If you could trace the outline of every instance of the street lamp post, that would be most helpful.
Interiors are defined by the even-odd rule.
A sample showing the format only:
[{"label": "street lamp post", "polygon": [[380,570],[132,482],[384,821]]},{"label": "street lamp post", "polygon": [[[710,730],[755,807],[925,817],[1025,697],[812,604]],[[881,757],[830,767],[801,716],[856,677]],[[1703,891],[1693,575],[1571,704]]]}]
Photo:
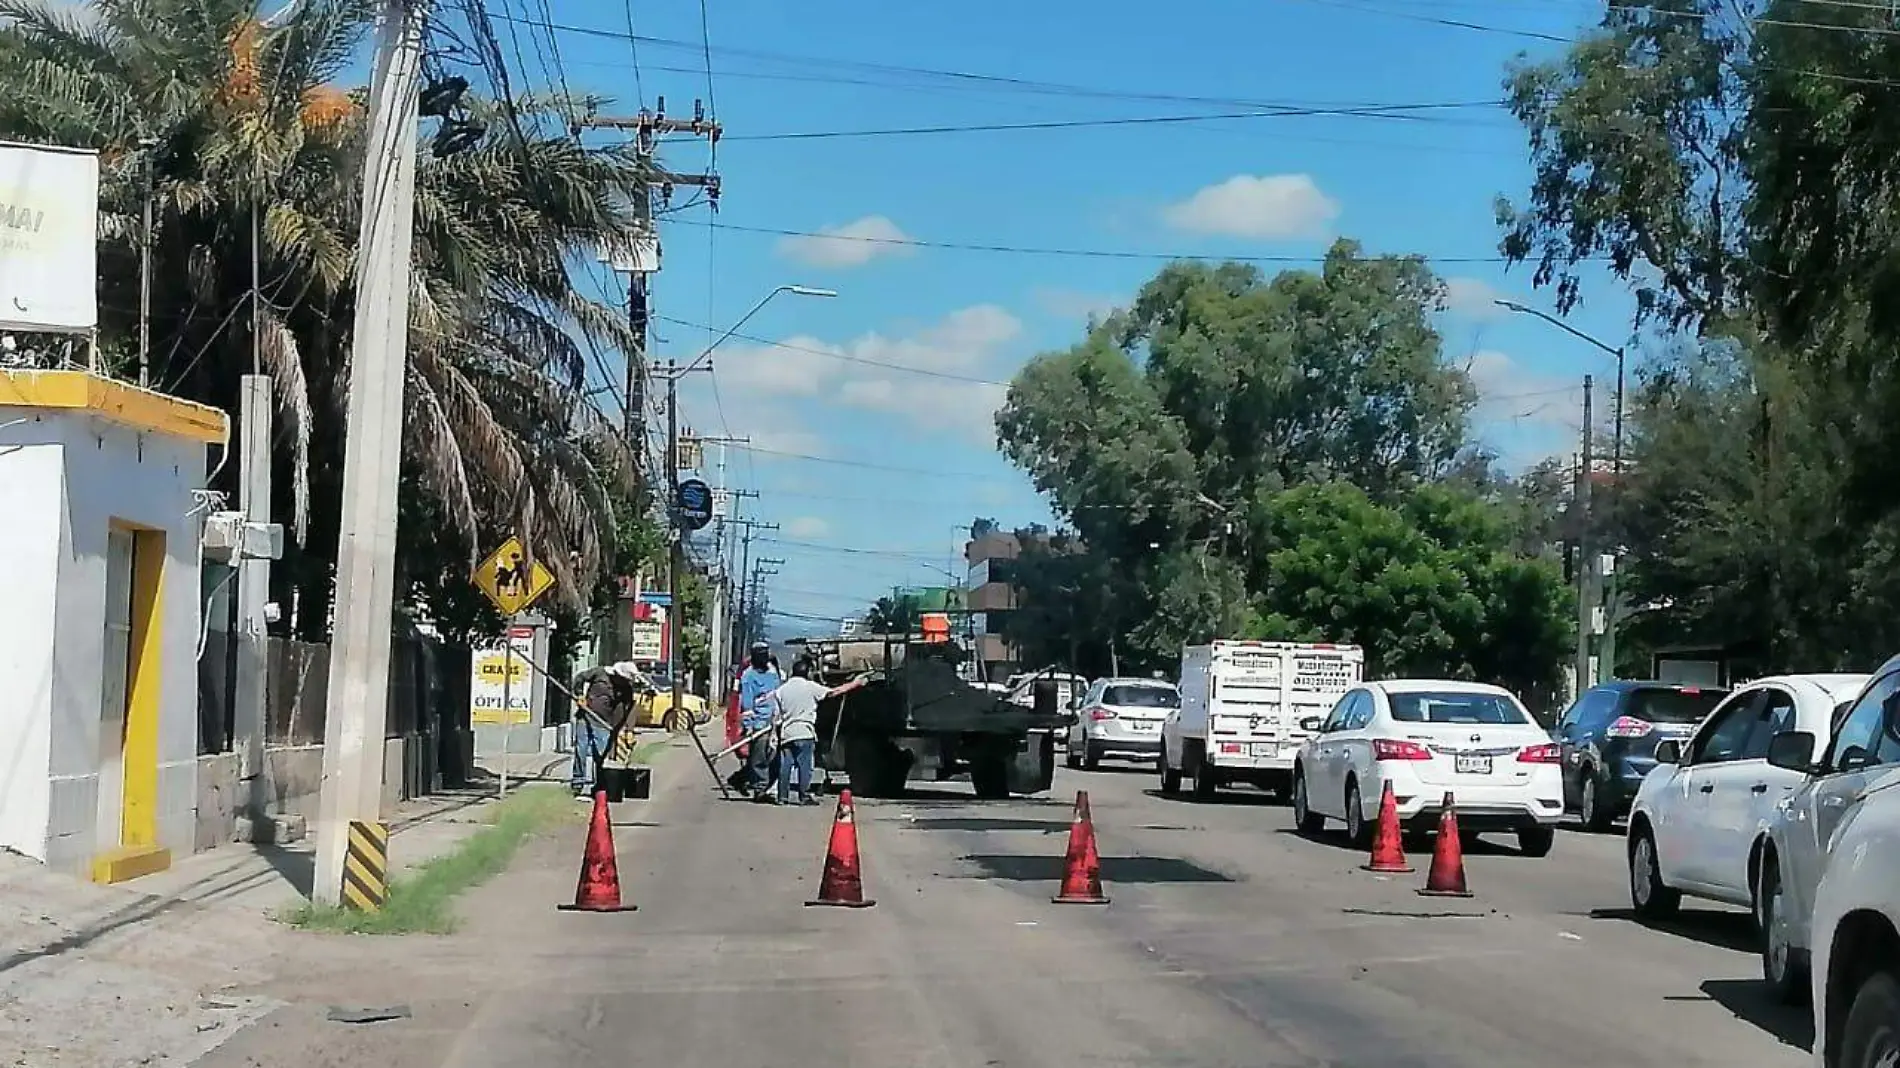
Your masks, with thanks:
[{"label": "street lamp post", "polygon": [[731,326],[683,367],[670,360],[660,375],[667,382],[667,446],[665,463],[669,541],[669,589],[673,602],[669,612],[672,632],[667,645],[667,659],[671,690],[670,714],[677,717],[682,707],[683,687],[679,666],[679,647],[684,628],[683,599],[681,595],[681,579],[685,571],[684,531],[678,505],[679,438],[677,386],[681,376],[707,367],[714,350],[737,333],[745,323],[780,294],[825,298],[838,296],[834,290],[798,285],[781,285],[769,292]]},{"label": "street lamp post", "polygon": [[1620,476],[1623,469],[1623,431],[1625,404],[1625,372],[1626,354],[1623,348],[1610,345],[1543,311],[1507,299],[1497,299],[1493,303],[1510,311],[1536,317],[1611,355],[1616,361],[1616,380],[1613,403],[1614,407],[1613,449],[1612,466],[1615,473]]}]

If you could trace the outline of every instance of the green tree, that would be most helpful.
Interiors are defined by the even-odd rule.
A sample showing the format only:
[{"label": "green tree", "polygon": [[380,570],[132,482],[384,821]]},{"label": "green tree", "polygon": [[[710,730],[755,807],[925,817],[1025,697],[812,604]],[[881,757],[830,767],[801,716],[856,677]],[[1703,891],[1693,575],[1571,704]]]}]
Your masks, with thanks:
[{"label": "green tree", "polygon": [[865,626],[871,633],[881,635],[895,634],[900,635],[911,633],[919,628],[919,614],[914,600],[907,598],[882,597],[877,599],[869,609],[864,618]]},{"label": "green tree", "polygon": [[1571,602],[1554,562],[1517,556],[1508,516],[1496,506],[1450,490],[1427,486],[1396,506],[1381,505],[1350,484],[1330,483],[1293,488],[1260,500],[1252,516],[1261,550],[1252,559],[1255,613],[1250,635],[1275,640],[1352,642],[1367,648],[1369,674],[1461,678],[1498,682],[1528,697],[1550,697],[1570,634],[1567,619]]}]

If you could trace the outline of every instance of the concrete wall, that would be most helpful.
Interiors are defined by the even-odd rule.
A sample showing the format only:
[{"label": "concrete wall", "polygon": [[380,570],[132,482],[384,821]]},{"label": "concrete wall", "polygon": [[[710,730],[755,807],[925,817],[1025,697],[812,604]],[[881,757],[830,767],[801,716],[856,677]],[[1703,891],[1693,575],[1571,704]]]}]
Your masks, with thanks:
[{"label": "concrete wall", "polygon": [[194,846],[197,760],[196,655],[199,632],[199,518],[190,492],[203,482],[205,448],[196,442],[130,429],[86,413],[0,408],[0,482],[0,572],[8,590],[9,609],[0,625],[0,694],[0,801],[0,844],[65,870],[85,872],[93,855],[119,846],[98,836],[107,536],[114,520],[165,532],[164,572],[158,605],[158,709],[157,845],[184,853]]}]

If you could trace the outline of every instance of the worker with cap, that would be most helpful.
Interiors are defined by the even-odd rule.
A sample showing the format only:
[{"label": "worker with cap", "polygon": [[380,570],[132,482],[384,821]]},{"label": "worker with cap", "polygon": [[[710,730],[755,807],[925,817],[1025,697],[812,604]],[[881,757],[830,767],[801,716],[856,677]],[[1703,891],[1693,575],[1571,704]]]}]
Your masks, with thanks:
[{"label": "worker with cap", "polygon": [[629,721],[638,693],[645,685],[644,676],[632,661],[622,661],[611,665],[591,667],[580,672],[573,680],[573,693],[576,699],[571,722],[573,756],[570,784],[575,796],[591,799],[599,768]]},{"label": "worker with cap", "polygon": [[[751,646],[749,652],[750,664],[741,676],[739,698],[742,731],[750,736],[772,725],[775,714],[775,693],[785,680],[772,659],[769,643],[760,640]],[[765,799],[777,767],[776,746],[771,743],[768,736],[749,743],[746,766],[745,786],[755,799]]]}]

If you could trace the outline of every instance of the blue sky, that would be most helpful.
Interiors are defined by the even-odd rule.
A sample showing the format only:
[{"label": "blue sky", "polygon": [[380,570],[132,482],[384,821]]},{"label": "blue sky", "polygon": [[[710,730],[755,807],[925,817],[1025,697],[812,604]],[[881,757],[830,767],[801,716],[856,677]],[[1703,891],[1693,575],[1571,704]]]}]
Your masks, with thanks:
[{"label": "blue sky", "polygon": [[[905,136],[781,138],[796,133],[1215,114],[1276,106],[1408,105],[1496,101],[1503,67],[1520,50],[1542,55],[1595,21],[1597,6],[1580,0],[1187,0],[1168,6],[1112,0],[968,1],[954,6],[836,1],[708,0],[712,103],[727,132],[716,157],[725,190],[717,216],[700,206],[672,214],[662,229],[665,263],[653,286],[655,355],[689,359],[776,285],[834,288],[835,300],[781,296],[751,320],[736,337],[682,393],[685,421],[701,432],[751,437],[752,448],[728,450],[727,483],[759,491],[741,510],[782,526],[753,549],[787,561],[769,587],[775,608],[804,616],[846,616],[897,584],[937,584],[973,515],[1012,525],[1050,518],[1028,483],[994,451],[988,418],[1013,371],[1033,354],[1073,343],[1088,312],[1122,302],[1171,255],[1313,258],[1338,234],[1358,238],[1374,251],[1427,253],[1453,288],[1442,326],[1448,359],[1468,361],[1485,394],[1478,432],[1516,465],[1575,448],[1580,377],[1611,381],[1612,362],[1551,326],[1491,306],[1498,294],[1548,308],[1523,267],[1508,273],[1495,259],[1494,194],[1521,198],[1529,178],[1523,134],[1495,105],[1411,111],[1405,119],[1328,115]],[[612,95],[627,112],[664,94],[672,115],[709,96],[699,3],[685,0],[579,0],[554,7],[555,35],[569,89]],[[1572,324],[1616,344],[1626,338],[1628,298],[1608,279],[1591,284]],[[518,25],[501,42],[531,84],[553,59],[546,35]],[[784,236],[787,230],[958,245],[1154,254],[1153,258],[991,251]],[[664,145],[661,162],[681,172],[708,166],[703,142]]]}]

